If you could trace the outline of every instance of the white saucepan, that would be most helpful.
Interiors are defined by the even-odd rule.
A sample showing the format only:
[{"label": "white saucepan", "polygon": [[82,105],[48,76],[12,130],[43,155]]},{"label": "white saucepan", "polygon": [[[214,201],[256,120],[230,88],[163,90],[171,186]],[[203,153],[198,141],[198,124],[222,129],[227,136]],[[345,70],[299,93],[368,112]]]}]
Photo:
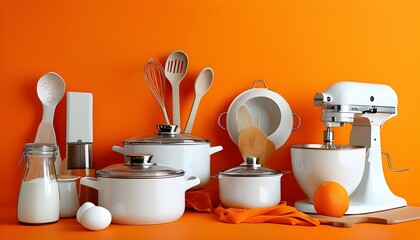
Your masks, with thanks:
[{"label": "white saucepan", "polygon": [[167,167],[159,166],[155,163],[150,163],[150,155],[140,155],[136,156],[129,156],[130,163],[112,165],[97,172],[97,178],[89,177],[82,177],[81,184],[94,188],[98,190],[98,204],[112,212],[112,223],[135,225],[143,225],[165,223],[175,221],[181,217],[185,210],[185,191],[190,188],[199,184],[200,180],[196,177],[185,177],[184,171]]},{"label": "white saucepan", "polygon": [[219,173],[218,176],[220,201],[225,207],[240,208],[257,208],[274,206],[280,203],[281,199],[281,177],[290,171],[285,171],[281,172],[263,167],[259,163],[259,159],[254,157],[246,157],[244,163],[239,166]]}]

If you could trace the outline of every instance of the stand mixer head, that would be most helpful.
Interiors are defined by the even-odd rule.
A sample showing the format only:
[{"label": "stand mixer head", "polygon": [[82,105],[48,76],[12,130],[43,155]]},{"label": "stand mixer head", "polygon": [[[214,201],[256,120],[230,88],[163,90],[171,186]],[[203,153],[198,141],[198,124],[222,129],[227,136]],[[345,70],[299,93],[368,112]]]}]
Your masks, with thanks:
[{"label": "stand mixer head", "polygon": [[[352,124],[352,129],[350,135],[350,145],[366,147],[366,155],[365,166],[362,179],[354,193],[350,195],[350,205],[346,214],[359,214],[379,211],[406,206],[407,204],[406,200],[392,193],[387,184],[384,176],[382,164],[382,153],[380,139],[380,130],[385,121],[397,115],[398,98],[394,90],[387,85],[351,82],[339,82],[332,85],[323,93],[317,93],[314,97],[315,106],[322,106],[322,120],[326,128],[324,132],[324,148],[329,149],[335,149],[334,142],[334,134],[331,128],[343,126],[347,123]],[[300,210],[306,212],[315,212],[312,204],[304,201],[299,201],[294,205]]]}]

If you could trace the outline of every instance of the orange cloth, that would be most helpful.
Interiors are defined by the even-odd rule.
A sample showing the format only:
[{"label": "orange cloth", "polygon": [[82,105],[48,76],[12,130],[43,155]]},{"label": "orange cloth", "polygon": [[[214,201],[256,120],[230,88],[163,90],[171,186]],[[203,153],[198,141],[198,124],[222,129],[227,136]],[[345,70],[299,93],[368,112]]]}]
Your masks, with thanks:
[{"label": "orange cloth", "polygon": [[220,204],[214,211],[215,214],[219,215],[221,221],[234,224],[241,223],[273,223],[294,225],[311,226],[316,226],[320,224],[320,220],[312,218],[305,214],[295,209],[294,207],[288,206],[286,202],[281,202],[280,204],[275,206],[262,208],[252,209],[247,209],[225,208]]},{"label": "orange cloth", "polygon": [[210,187],[208,188],[199,190],[191,191],[187,191],[186,194],[186,207],[198,211],[207,212],[212,213],[214,209],[215,208],[219,205],[220,201],[219,200],[219,191],[218,187]]},{"label": "orange cloth", "polygon": [[316,226],[323,222],[317,219],[312,218],[292,207],[287,205],[287,203],[283,201],[278,205],[270,207],[251,209],[224,208],[220,202],[219,197],[219,190],[217,185],[209,188],[193,191],[186,191],[186,207],[198,211],[212,213],[218,215],[221,221],[234,224],[241,223],[274,223],[294,225],[312,226]]}]

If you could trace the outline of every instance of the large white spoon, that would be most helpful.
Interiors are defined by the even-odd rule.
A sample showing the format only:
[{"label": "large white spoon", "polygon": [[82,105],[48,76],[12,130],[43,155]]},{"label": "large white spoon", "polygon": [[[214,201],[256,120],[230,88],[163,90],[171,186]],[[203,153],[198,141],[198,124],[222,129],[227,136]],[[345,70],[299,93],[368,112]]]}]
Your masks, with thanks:
[{"label": "large white spoon", "polygon": [[214,76],[214,72],[211,68],[207,67],[202,70],[197,76],[195,82],[195,92],[193,104],[191,109],[184,133],[188,133],[187,134],[191,133],[191,132],[194,122],[198,108],[201,99],[209,89],[211,87],[213,80]]},{"label": "large white spoon", "polygon": [[[37,93],[43,107],[43,111],[42,120],[38,128],[34,143],[48,143],[57,144],[55,132],[53,125],[53,120],[56,107],[63,97],[65,93],[66,86],[64,81],[62,77],[56,73],[52,72],[48,72],[39,79],[37,85]],[[55,163],[56,171],[59,171],[61,168],[61,157],[59,152],[58,152]]]},{"label": "large white spoon", "polygon": [[178,50],[171,53],[168,57],[165,64],[165,76],[171,84],[172,88],[173,120],[172,118],[173,124],[178,126],[179,131],[181,131],[180,120],[180,109],[179,90],[180,82],[182,81],[186,74],[188,66],[188,56],[182,51]]}]

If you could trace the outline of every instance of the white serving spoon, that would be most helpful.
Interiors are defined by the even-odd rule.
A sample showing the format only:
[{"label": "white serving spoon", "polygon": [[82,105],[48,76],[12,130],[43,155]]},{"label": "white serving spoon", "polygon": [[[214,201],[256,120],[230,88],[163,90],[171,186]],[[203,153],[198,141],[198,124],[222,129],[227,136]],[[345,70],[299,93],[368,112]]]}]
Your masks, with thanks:
[{"label": "white serving spoon", "polygon": [[[38,128],[34,143],[48,143],[57,144],[55,132],[53,125],[54,112],[58,103],[60,102],[64,95],[66,87],[65,83],[62,77],[56,73],[52,72],[48,72],[39,79],[37,85],[37,93],[43,107],[43,111],[42,120]],[[61,168],[61,157],[59,151],[58,152],[55,163],[56,171],[59,171]]]},{"label": "white serving spoon", "polygon": [[247,106],[245,104],[240,106],[237,113],[236,120],[238,131],[240,133],[244,131],[244,130],[248,128],[253,124],[252,119],[252,117]]},{"label": "white serving spoon", "polygon": [[205,67],[197,76],[195,82],[195,91],[194,100],[184,132],[188,134],[191,133],[191,132],[194,122],[198,108],[201,99],[209,89],[211,86],[213,81],[214,75],[214,73],[212,69],[208,67]]},{"label": "white serving spoon", "polygon": [[179,89],[180,83],[185,76],[188,68],[188,56],[182,51],[178,50],[171,53],[168,57],[165,64],[165,76],[171,84],[172,88],[173,120],[172,118],[173,124],[178,126],[179,131],[181,131],[180,120],[180,110]]}]

